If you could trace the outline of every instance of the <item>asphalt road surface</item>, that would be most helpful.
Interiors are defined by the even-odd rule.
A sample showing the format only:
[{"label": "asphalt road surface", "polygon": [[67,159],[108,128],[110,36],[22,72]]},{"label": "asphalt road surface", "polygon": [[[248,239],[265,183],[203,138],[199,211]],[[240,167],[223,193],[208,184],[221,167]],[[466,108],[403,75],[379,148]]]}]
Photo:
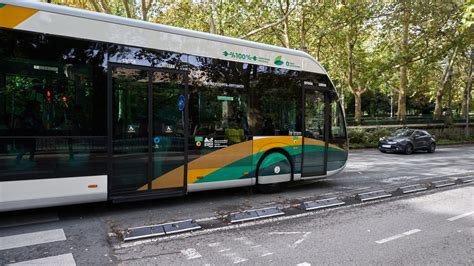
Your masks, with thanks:
[{"label": "asphalt road surface", "polygon": [[[301,183],[289,186],[283,193],[267,195],[256,193],[247,188],[225,190],[191,194],[185,197],[113,205],[105,203],[91,204],[0,214],[0,265],[22,262],[81,265],[112,264],[216,264],[281,264],[292,265],[385,263],[390,264],[451,264],[455,263],[473,264],[473,185],[465,185],[417,194],[399,199],[393,198],[376,203],[354,205],[318,212],[308,216],[294,218],[290,216],[275,218],[269,221],[248,223],[241,227],[169,239],[156,239],[152,241],[121,242],[117,236],[127,228],[192,218],[201,221],[211,220],[231,212],[268,206],[286,207],[305,199],[343,196],[378,189],[391,189],[407,184],[422,183],[443,178],[474,174],[474,145],[440,147],[435,154],[419,153],[410,156],[394,154],[383,154],[375,150],[363,150],[351,152],[346,170],[334,178],[322,181]],[[460,219],[446,220],[464,214]]]},{"label": "asphalt road surface", "polygon": [[147,244],[124,244],[117,257],[128,265],[157,264],[168,265],[172,264],[209,265],[251,264],[268,265],[368,264],[388,264],[392,265],[409,264],[429,264],[450,265],[455,264],[472,265],[474,261],[473,247],[474,243],[474,186],[469,186],[403,200],[351,207],[317,213],[311,216],[280,221],[276,218],[273,222],[220,232],[181,239],[174,239]]}]

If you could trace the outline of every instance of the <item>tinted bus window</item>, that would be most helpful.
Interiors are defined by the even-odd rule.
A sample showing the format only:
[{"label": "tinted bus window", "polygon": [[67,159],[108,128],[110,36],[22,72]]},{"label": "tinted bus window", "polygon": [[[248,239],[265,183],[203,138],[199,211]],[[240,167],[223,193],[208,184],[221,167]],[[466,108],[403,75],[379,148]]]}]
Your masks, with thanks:
[{"label": "tinted bus window", "polygon": [[251,76],[250,89],[250,110],[249,115],[250,129],[253,135],[269,136],[282,135],[301,135],[302,110],[301,112],[302,92],[297,72],[293,71],[262,66],[254,68],[254,72]]},{"label": "tinted bus window", "polygon": [[347,160],[347,153],[348,149],[347,136],[345,129],[345,125],[344,118],[341,106],[335,94],[331,94],[330,113],[330,126],[329,143],[330,145],[328,149],[328,171],[339,169],[344,165]]},{"label": "tinted bus window", "polygon": [[251,138],[247,119],[249,110],[248,105],[248,97],[249,83],[248,76],[251,65],[201,57],[189,56],[190,68],[189,97],[189,157],[190,161],[203,157],[202,164],[189,164],[188,180],[194,179],[194,169],[216,169],[228,165],[232,162],[239,161],[223,169],[224,173],[219,177],[227,177],[240,178],[250,171],[252,163],[251,159],[252,151]]},{"label": "tinted bus window", "polygon": [[100,43],[62,38],[41,34],[1,29],[0,36],[0,180],[38,178],[100,174],[105,174],[106,136],[106,46]]}]

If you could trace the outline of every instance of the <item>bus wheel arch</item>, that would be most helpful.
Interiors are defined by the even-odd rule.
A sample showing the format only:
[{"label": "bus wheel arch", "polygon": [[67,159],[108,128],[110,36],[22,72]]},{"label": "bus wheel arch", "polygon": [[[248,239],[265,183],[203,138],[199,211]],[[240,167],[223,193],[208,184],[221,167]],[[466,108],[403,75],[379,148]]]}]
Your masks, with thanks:
[{"label": "bus wheel arch", "polygon": [[273,193],[278,192],[282,190],[281,184],[285,182],[293,181],[294,171],[293,162],[289,154],[284,150],[279,148],[275,148],[269,150],[263,154],[258,163],[256,169],[256,183],[257,187],[261,192],[266,193]]}]

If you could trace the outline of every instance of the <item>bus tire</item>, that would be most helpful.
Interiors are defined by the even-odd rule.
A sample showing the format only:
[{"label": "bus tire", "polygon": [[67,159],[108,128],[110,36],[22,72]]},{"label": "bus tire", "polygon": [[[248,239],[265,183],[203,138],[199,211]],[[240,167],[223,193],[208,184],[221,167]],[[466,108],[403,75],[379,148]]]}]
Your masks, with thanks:
[{"label": "bus tire", "polygon": [[259,184],[257,185],[257,189],[260,193],[267,194],[279,193],[279,192],[283,191],[283,188],[281,183],[275,183],[273,184]]}]

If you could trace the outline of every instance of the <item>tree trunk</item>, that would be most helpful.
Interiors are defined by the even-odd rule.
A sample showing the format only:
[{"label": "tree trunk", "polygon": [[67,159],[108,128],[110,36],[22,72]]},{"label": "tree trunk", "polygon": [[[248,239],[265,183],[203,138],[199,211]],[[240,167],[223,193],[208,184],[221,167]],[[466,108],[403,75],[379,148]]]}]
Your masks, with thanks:
[{"label": "tree trunk", "polygon": [[400,121],[404,121],[406,118],[406,93],[408,85],[408,76],[407,69],[409,60],[408,56],[409,50],[408,42],[410,21],[411,12],[410,7],[410,0],[403,1],[403,27],[401,47],[402,57],[402,62],[400,68],[400,83],[398,103],[397,119]]},{"label": "tree trunk", "polygon": [[130,10],[130,5],[129,0],[123,0],[123,4],[126,12],[126,14],[128,18],[132,18],[132,14]]},{"label": "tree trunk", "polygon": [[360,91],[358,91],[354,93],[355,101],[355,115],[354,117],[356,124],[360,124],[362,115],[362,102],[361,98],[362,94]]},{"label": "tree trunk", "polygon": [[141,2],[142,18],[143,21],[147,21],[147,15],[146,4],[146,0],[142,0]]},{"label": "tree trunk", "polygon": [[283,22],[284,29],[283,30],[283,36],[284,44],[286,48],[290,48],[289,31],[288,18],[287,16]]},{"label": "tree trunk", "polygon": [[90,4],[91,3],[94,8],[96,12],[102,12],[102,10],[99,5],[96,1],[97,0],[89,0]]},{"label": "tree trunk", "polygon": [[305,29],[305,20],[304,16],[303,3],[300,3],[298,9],[298,14],[300,22],[299,28],[300,44],[300,50],[305,51],[306,51]]},{"label": "tree trunk", "polygon": [[101,0],[100,2],[102,7],[105,12],[105,13],[110,14],[112,14],[111,9],[107,0]]},{"label": "tree trunk", "polygon": [[448,62],[448,64],[445,69],[443,74],[443,78],[441,82],[440,86],[437,92],[436,97],[435,107],[434,114],[434,120],[442,120],[443,98],[446,88],[446,86],[451,77],[452,72],[452,68],[458,49],[458,47],[456,47],[451,58]]},{"label": "tree trunk", "polygon": [[469,116],[470,106],[470,98],[472,86],[472,72],[474,57],[474,49],[471,48],[470,61],[469,71],[468,76],[466,87],[466,112],[465,137],[469,139],[470,134],[470,130],[469,126],[470,122]]},{"label": "tree trunk", "polygon": [[474,49],[471,49],[470,54],[470,62],[469,64],[467,76],[466,85],[463,95],[464,95],[462,105],[461,111],[462,113],[462,117],[466,119],[469,113],[470,92],[471,91],[472,83],[472,72],[474,56]]}]

